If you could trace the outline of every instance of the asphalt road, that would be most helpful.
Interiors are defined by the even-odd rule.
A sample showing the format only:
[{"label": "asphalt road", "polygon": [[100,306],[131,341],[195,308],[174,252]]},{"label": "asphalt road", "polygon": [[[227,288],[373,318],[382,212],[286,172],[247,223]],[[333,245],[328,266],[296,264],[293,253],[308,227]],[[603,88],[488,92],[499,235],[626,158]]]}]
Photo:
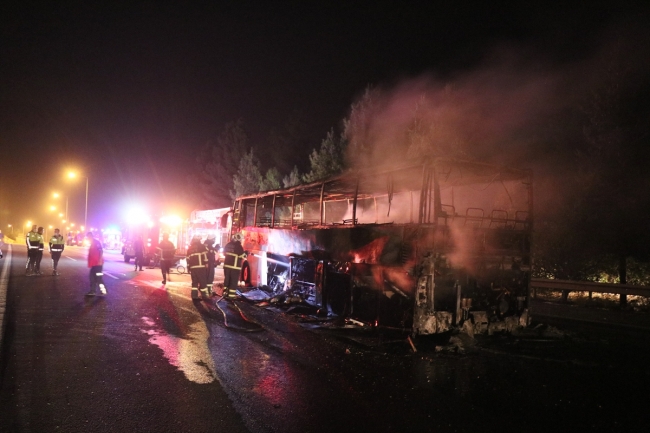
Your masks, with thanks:
[{"label": "asphalt road", "polygon": [[166,288],[160,284],[160,269],[136,272],[116,254],[108,253],[104,272],[109,294],[105,298],[85,297],[88,279],[84,248],[67,248],[60,266],[61,276],[49,276],[49,261],[43,260],[44,276],[24,277],[25,248],[13,245],[7,291],[7,305],[0,374],[0,430],[8,432],[217,432],[321,432],[574,431],[647,431],[649,424],[644,396],[649,385],[647,331],[640,327],[607,328],[611,334],[596,332],[592,326],[560,333],[544,325],[524,336],[496,336],[461,345],[462,351],[440,339],[416,339],[418,353],[414,353],[403,335],[385,334],[381,336],[354,329],[332,329],[300,319],[299,315],[284,314],[239,302],[240,311],[212,300],[192,302],[188,275],[173,275]]}]

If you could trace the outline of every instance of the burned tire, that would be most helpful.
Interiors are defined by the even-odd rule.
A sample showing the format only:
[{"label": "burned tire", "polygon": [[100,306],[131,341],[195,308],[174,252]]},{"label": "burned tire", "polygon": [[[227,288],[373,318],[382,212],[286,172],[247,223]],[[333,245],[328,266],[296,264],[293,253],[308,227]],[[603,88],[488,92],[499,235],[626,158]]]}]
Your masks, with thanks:
[{"label": "burned tire", "polygon": [[246,260],[242,265],[240,276],[240,281],[243,281],[247,287],[251,287],[251,271],[249,263]]}]

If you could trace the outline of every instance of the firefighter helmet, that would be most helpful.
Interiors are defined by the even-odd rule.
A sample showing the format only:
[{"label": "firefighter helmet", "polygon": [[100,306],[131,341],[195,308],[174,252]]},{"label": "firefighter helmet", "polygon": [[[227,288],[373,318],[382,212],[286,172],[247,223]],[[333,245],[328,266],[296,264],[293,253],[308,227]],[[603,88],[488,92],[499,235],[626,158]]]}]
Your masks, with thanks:
[{"label": "firefighter helmet", "polygon": [[212,241],[216,240],[216,235],[212,233],[208,235],[207,238],[208,241]]},{"label": "firefighter helmet", "polygon": [[242,242],[244,238],[242,233],[237,233],[232,236],[232,240],[235,241]]}]

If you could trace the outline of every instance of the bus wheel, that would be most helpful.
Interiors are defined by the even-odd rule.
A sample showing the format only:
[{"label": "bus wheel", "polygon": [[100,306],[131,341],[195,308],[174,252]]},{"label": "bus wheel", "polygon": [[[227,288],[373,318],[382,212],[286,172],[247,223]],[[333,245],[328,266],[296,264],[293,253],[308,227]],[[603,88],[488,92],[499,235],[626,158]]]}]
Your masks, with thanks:
[{"label": "bus wheel", "polygon": [[241,273],[240,276],[240,280],[244,282],[247,287],[251,287],[251,272],[249,263],[246,260],[242,265]]}]

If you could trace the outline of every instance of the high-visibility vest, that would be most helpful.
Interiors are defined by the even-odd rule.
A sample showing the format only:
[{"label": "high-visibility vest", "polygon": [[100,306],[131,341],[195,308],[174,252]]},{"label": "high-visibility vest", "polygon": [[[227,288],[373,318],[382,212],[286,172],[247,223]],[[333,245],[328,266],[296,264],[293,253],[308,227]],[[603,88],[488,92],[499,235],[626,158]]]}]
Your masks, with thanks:
[{"label": "high-visibility vest", "polygon": [[26,236],[26,238],[28,249],[39,249],[39,244],[40,246],[43,242],[43,237],[39,233],[32,231],[30,231]]},{"label": "high-visibility vest", "polygon": [[53,252],[62,252],[64,248],[65,243],[64,239],[62,235],[54,235],[50,240],[49,245],[50,243],[50,251]]}]

